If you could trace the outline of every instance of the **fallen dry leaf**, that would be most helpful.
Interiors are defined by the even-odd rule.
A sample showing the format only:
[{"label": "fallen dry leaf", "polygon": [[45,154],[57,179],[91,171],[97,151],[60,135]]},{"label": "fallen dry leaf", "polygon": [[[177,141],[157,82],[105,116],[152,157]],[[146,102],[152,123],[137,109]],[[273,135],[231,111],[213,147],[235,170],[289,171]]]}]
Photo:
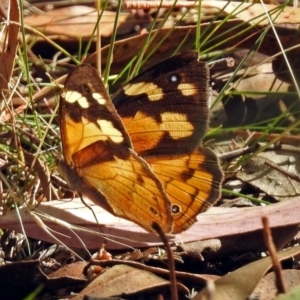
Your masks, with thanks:
[{"label": "fallen dry leaf", "polygon": [[[266,274],[261,280],[251,295],[248,299],[250,300],[261,299],[268,300],[274,300],[278,292],[275,283],[275,276],[274,271],[270,273]],[[300,285],[300,271],[298,270],[289,269],[285,270],[282,270],[282,275],[284,284],[287,290],[290,290],[290,288]]]},{"label": "fallen dry leaf", "polygon": [[[227,14],[233,15],[238,18],[246,22],[254,24],[259,24],[268,26],[269,22],[266,16],[266,10],[273,20],[274,24],[287,24],[285,23],[294,24],[299,24],[299,8],[285,6],[283,11],[278,5],[268,4],[262,5],[259,3],[241,3],[237,1],[202,1],[201,5],[203,6],[217,8],[221,11],[223,11]],[[265,11],[264,6],[266,9]]]},{"label": "fallen dry leaf", "polygon": [[[61,38],[63,37],[67,37],[71,39],[88,39],[92,36],[96,22],[97,22],[98,14],[97,10],[92,7],[77,5],[56,9],[37,15],[31,15],[24,18],[25,24],[34,27],[47,35],[53,35]],[[118,34],[121,35],[128,34],[131,32],[135,32],[134,28],[137,24],[137,19],[131,14],[127,12],[122,12],[119,17],[118,22]],[[102,15],[100,23],[101,29],[101,37],[110,37],[113,31],[114,23],[116,16],[116,12],[104,11]]]},{"label": "fallen dry leaf", "polygon": [[[9,82],[10,82],[13,69],[15,61],[18,43],[19,26],[13,23],[8,23],[7,27],[2,27],[0,37],[1,37],[0,56],[0,89],[2,93],[9,91]],[[19,22],[19,2],[15,0],[11,0],[8,13],[8,20],[15,22]],[[1,93],[1,98],[3,96]]]},{"label": "fallen dry leaf", "polygon": [[109,297],[118,296],[123,294],[128,295],[134,294],[151,290],[157,290],[158,288],[162,288],[169,285],[169,281],[162,278],[150,272],[144,270],[140,270],[133,267],[127,265],[119,264],[107,269],[104,273],[100,275],[95,279],[84,289],[76,296],[71,299],[77,300],[81,300],[83,296],[88,295],[95,297]]},{"label": "fallen dry leaf", "polygon": [[293,288],[287,292],[287,293],[283,295],[283,294],[278,295],[275,300],[296,300],[300,299],[300,285],[299,285],[294,288]]},{"label": "fallen dry leaf", "polygon": [[[267,257],[262,259],[246,265],[240,268],[233,272],[226,275],[215,281],[215,286],[214,299],[217,300],[243,300],[247,298],[254,290],[256,286],[257,286],[261,279],[272,266],[272,261],[270,257]],[[278,255],[280,261],[287,259],[296,255],[300,252],[300,246],[297,246],[285,251],[279,252]],[[192,300],[199,300],[206,299],[204,295],[207,293],[203,290],[197,295]]]},{"label": "fallen dry leaf", "polygon": [[290,198],[300,195],[300,182],[279,171],[279,170],[266,163],[269,161],[272,165],[278,163],[278,167],[294,174],[298,171],[299,159],[295,159],[297,154],[286,155],[273,152],[263,152],[247,161],[243,166],[241,171],[237,172],[237,178],[254,186],[279,201],[292,199]]}]

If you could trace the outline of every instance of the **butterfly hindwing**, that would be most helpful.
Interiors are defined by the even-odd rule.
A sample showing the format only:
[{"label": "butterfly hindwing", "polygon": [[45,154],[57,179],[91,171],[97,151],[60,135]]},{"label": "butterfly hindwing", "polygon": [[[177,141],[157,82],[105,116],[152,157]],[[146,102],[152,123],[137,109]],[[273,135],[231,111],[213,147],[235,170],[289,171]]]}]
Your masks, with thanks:
[{"label": "butterfly hindwing", "polygon": [[220,196],[220,184],[223,178],[223,174],[221,170],[215,154],[210,149],[200,147],[190,154],[181,154],[166,156],[165,155],[148,157],[146,158],[153,171],[163,184],[163,186],[172,204],[173,228],[172,233],[178,233],[187,229],[196,222],[196,216],[200,213],[206,211],[209,207],[213,205]]},{"label": "butterfly hindwing", "polygon": [[115,109],[96,70],[91,65],[82,65],[75,68],[69,75],[65,83],[65,89],[60,102],[60,125],[64,158],[59,164],[60,171],[73,189],[86,196],[96,203],[115,215],[135,222],[149,231],[153,231],[152,226],[153,221],[159,223],[165,232],[170,232],[172,228],[172,217],[170,213],[170,202],[161,184],[145,160],[138,156],[131,147],[131,142],[122,122]]},{"label": "butterfly hindwing", "polygon": [[198,55],[196,52],[188,51],[165,60],[136,77],[127,84],[113,96],[113,102],[126,127],[132,141],[134,150],[150,164],[152,169],[161,182],[172,204],[173,228],[173,233],[178,233],[190,227],[196,220],[196,216],[215,203],[220,198],[220,191],[223,175],[217,157],[211,150],[199,147],[207,128],[208,116],[209,87],[208,85],[209,71],[206,64],[197,60]]}]

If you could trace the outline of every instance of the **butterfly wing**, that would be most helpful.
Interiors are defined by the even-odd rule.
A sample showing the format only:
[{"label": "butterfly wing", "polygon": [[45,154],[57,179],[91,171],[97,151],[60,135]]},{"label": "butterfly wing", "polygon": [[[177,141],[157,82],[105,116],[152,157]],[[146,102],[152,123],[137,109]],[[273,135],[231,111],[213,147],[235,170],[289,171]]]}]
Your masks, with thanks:
[{"label": "butterfly wing", "polygon": [[152,169],[161,182],[172,204],[172,213],[174,221],[173,233],[178,233],[190,227],[196,220],[196,216],[215,203],[220,198],[220,191],[223,175],[217,159],[214,153],[208,149],[198,147],[207,129],[208,117],[208,97],[209,91],[208,82],[209,72],[205,63],[197,61],[197,53],[190,51],[172,57],[155,66],[136,77],[114,95],[113,100],[119,115],[120,115],[131,138],[134,150],[150,164]]},{"label": "butterfly wing", "polygon": [[82,65],[75,68],[69,75],[65,83],[65,89],[60,102],[60,125],[64,158],[59,164],[60,171],[71,187],[115,215],[135,222],[149,231],[153,231],[152,227],[153,221],[159,223],[165,232],[170,232],[172,228],[172,218],[170,212],[170,202],[165,193],[161,183],[154,174],[147,163],[132,150],[130,139],[106,91],[104,86],[95,69],[89,65]]},{"label": "butterfly wing", "polygon": [[214,153],[209,149],[200,147],[190,154],[180,154],[169,156],[157,156],[147,157],[147,161],[150,165],[153,171],[163,184],[165,189],[172,204],[173,226],[172,233],[178,233],[187,229],[196,222],[196,216],[200,213],[206,211],[209,207],[213,205],[220,196],[220,185],[223,178],[223,174],[221,170],[217,159]]},{"label": "butterfly wing", "polygon": [[142,73],[127,84],[113,96],[113,101],[118,112],[121,117],[133,143],[135,151],[142,156],[167,154],[172,153],[187,153],[196,148],[199,144],[205,133],[207,128],[208,112],[208,95],[209,91],[208,82],[208,69],[205,63],[197,61],[198,55],[196,52],[189,51],[174,56],[158,64]]}]

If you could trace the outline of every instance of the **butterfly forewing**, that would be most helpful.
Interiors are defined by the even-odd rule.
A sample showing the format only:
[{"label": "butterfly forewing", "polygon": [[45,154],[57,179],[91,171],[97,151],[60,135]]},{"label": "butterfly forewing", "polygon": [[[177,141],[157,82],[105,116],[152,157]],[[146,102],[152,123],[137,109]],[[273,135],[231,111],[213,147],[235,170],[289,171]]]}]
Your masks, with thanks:
[{"label": "butterfly forewing", "polygon": [[60,162],[58,166],[71,187],[117,216],[125,218],[135,222],[149,231],[153,231],[151,226],[154,221],[160,224],[164,232],[170,232],[172,228],[172,217],[170,213],[170,202],[163,189],[161,183],[152,171],[147,163],[132,150],[130,139],[106,91],[104,86],[95,69],[89,65],[82,65],[75,68],[69,75],[65,84],[65,89],[60,104],[60,125],[64,157],[65,161]]},{"label": "butterfly forewing", "polygon": [[117,144],[127,147],[131,147],[130,139],[112,103],[102,82],[97,73],[96,69],[89,65],[82,65],[77,67],[71,72],[66,80],[64,92],[61,98],[60,107],[60,124],[64,157],[67,162],[71,163],[73,154],[91,144],[99,140],[109,140]]},{"label": "butterfly forewing", "polygon": [[136,77],[127,84],[113,96],[113,101],[117,109],[118,113],[121,117],[129,134],[135,149],[141,156],[154,155],[184,153],[194,150],[199,144],[207,128],[208,112],[208,69],[206,64],[197,60],[198,54],[194,52],[190,51],[172,57],[158,64]]}]

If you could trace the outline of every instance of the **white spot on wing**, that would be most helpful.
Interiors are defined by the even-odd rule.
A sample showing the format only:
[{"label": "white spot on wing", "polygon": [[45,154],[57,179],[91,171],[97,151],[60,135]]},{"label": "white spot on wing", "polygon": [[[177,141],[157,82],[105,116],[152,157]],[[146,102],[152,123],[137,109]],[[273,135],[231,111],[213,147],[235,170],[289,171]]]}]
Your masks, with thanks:
[{"label": "white spot on wing", "polygon": [[93,93],[92,95],[95,100],[101,105],[105,105],[106,104],[106,100],[101,94],[97,93]]},{"label": "white spot on wing", "polygon": [[178,82],[179,79],[177,75],[171,75],[170,80],[173,84],[174,83]]},{"label": "white spot on wing", "polygon": [[117,129],[113,126],[112,122],[111,122],[107,120],[98,120],[97,122],[99,125],[103,134],[108,136],[113,142],[118,143],[122,143],[124,140],[123,134]]},{"label": "white spot on wing", "polygon": [[87,108],[89,107],[89,103],[86,97],[85,97],[80,93],[79,93],[76,91],[67,91],[62,94],[63,98],[69,103],[73,103],[78,102],[79,105],[83,108]]}]

